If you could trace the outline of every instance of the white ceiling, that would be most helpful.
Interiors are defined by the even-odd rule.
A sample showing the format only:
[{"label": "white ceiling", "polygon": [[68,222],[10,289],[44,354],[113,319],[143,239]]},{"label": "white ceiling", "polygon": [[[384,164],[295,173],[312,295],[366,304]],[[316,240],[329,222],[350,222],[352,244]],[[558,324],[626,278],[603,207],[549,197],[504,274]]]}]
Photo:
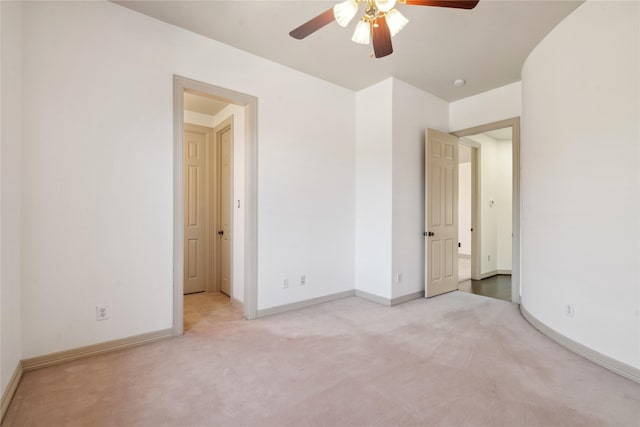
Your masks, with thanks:
[{"label": "white ceiling", "polygon": [[[352,90],[360,90],[389,77],[395,77],[448,101],[453,101],[520,80],[520,72],[525,59],[541,39],[565,17],[581,4],[581,0],[510,1],[482,0],[474,10],[459,10],[447,8],[398,5],[398,9],[411,21],[393,40],[394,54],[377,60],[370,57],[372,47],[352,43],[351,38],[357,19],[353,20],[346,29],[334,22],[303,40],[295,40],[288,35],[289,31],[330,8],[337,2],[311,1],[116,1],[120,5],[320,78]],[[464,87],[453,87],[452,82],[460,77],[468,82]]]}]

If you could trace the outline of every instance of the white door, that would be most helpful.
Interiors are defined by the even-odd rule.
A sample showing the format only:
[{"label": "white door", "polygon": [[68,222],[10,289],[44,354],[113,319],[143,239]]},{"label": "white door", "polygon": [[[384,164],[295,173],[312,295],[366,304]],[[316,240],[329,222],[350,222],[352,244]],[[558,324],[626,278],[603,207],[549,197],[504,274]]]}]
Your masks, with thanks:
[{"label": "white door", "polygon": [[216,137],[218,142],[219,152],[219,174],[219,217],[218,230],[220,254],[219,262],[220,270],[220,290],[227,295],[231,295],[231,270],[232,216],[232,181],[233,183],[232,168],[233,133],[231,122],[229,121],[222,124],[222,127],[216,131]]},{"label": "white door", "polygon": [[184,146],[184,195],[185,199],[184,267],[184,294],[206,291],[208,271],[207,264],[209,243],[207,238],[208,234],[208,217],[210,219],[208,197],[208,170],[207,166],[208,132],[205,128],[185,124],[183,140]]},{"label": "white door", "polygon": [[425,257],[425,296],[430,297],[458,289],[458,222],[458,142],[457,137],[428,128],[426,135],[425,160],[426,171],[425,176]]}]

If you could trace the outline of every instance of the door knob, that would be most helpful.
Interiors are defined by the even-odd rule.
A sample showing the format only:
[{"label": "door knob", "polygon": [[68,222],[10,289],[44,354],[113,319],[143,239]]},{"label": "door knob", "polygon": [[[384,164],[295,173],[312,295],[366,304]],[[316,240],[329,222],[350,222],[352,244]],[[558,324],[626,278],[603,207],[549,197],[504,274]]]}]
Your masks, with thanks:
[{"label": "door knob", "polygon": [[218,230],[217,233],[219,236],[223,236],[224,232],[223,230]]},{"label": "door knob", "polygon": [[430,232],[424,232],[423,234],[424,236],[428,236],[430,237],[435,236],[435,233],[428,231]]}]

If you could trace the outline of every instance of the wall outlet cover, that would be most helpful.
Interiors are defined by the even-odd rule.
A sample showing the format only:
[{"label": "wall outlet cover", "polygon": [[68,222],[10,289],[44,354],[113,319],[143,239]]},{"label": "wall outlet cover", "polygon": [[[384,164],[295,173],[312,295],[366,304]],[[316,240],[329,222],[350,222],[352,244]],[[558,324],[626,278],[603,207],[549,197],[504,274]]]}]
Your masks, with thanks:
[{"label": "wall outlet cover", "polygon": [[96,308],[96,320],[99,321],[105,320],[109,319],[108,312],[108,307],[105,305],[97,305]]}]

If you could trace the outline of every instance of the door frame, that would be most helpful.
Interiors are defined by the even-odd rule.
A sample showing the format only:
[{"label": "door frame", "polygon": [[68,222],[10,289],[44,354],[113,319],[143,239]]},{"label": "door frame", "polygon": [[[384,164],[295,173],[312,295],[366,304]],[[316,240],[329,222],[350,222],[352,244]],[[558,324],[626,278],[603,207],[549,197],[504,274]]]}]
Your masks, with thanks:
[{"label": "door frame", "polygon": [[473,231],[471,233],[471,280],[481,280],[480,244],[482,231],[481,228],[481,208],[480,204],[481,174],[481,165],[479,161],[481,157],[481,144],[467,138],[461,137],[458,144],[466,146],[471,149],[471,218],[471,227]]},{"label": "door frame", "polygon": [[465,129],[452,132],[450,133],[460,138],[508,127],[512,127],[512,235],[512,287],[511,292],[512,298],[512,302],[520,304],[520,280],[521,282],[520,243],[520,208],[521,204],[520,199],[520,116],[511,118]]},{"label": "door frame", "polygon": [[256,318],[257,306],[258,240],[257,202],[258,196],[258,145],[257,128],[258,99],[253,96],[179,76],[173,75],[173,112],[174,138],[173,171],[174,214],[173,229],[173,283],[172,328],[174,337],[183,334],[183,290],[184,260],[184,201],[183,178],[183,132],[184,110],[184,91],[189,90],[221,99],[229,103],[245,107],[244,175],[245,183],[245,194],[244,207],[245,211],[244,236],[244,288],[243,309],[245,318],[249,320]]}]

